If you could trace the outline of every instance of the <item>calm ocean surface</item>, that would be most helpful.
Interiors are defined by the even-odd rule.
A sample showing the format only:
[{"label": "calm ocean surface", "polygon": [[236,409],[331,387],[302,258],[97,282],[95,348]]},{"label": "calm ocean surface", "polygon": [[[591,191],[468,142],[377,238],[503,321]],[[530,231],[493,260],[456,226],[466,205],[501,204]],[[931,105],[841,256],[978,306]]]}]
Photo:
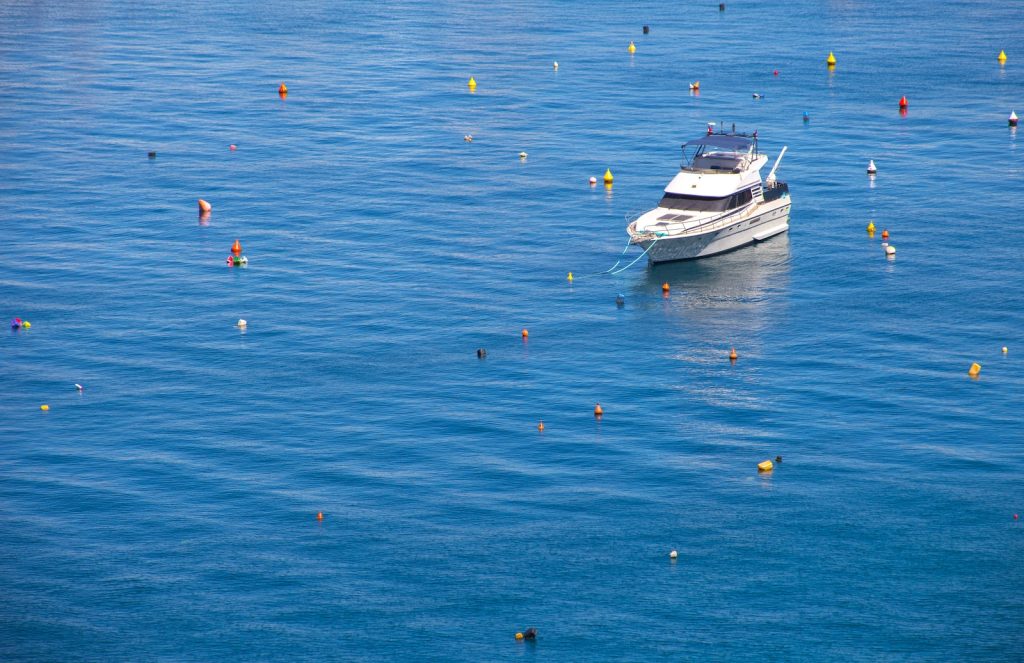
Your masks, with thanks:
[{"label": "calm ocean surface", "polygon": [[[7,661],[494,660],[926,660],[1024,661],[1024,519],[1024,363],[1024,138],[1007,129],[1008,112],[1024,113],[1024,5],[1018,2],[804,2],[601,3],[524,1],[502,3],[34,2],[0,1],[0,375],[0,659]],[[653,204],[678,167],[680,142],[700,136],[709,120],[758,133],[771,160],[788,144],[779,174],[793,190],[790,233],[717,258],[585,278],[612,265],[625,244],[624,215]],[[893,262],[864,231],[869,220],[891,232]],[[223,264],[236,237],[251,262],[245,270]],[[585,183],[609,167],[616,177],[612,191]],[[757,461],[784,456],[772,476],[757,476]],[[214,205],[207,226],[198,223],[196,198]],[[539,640],[518,644],[513,633],[534,626]],[[5,322],[18,315],[33,327],[11,332]],[[880,167],[873,187],[863,171],[870,158]],[[831,49],[840,62],[830,75],[823,62]]]}]

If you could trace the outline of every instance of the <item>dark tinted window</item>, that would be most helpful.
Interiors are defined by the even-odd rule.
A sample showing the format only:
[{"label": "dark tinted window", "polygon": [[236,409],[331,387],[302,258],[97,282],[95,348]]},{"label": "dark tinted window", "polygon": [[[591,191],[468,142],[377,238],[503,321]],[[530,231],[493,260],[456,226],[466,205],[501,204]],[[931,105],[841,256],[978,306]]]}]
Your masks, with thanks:
[{"label": "dark tinted window", "polygon": [[660,202],[659,207],[677,210],[682,210],[700,212],[706,212],[723,211],[744,205],[752,200],[752,193],[750,189],[746,189],[730,196],[719,198],[713,198],[673,193],[666,193]]}]

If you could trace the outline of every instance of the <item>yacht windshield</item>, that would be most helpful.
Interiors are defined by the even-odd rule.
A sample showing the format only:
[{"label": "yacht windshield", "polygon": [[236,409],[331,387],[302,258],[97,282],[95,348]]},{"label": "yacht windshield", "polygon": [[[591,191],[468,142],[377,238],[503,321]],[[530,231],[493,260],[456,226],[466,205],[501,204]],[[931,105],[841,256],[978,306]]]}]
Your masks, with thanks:
[{"label": "yacht windshield", "polygon": [[718,198],[713,198],[666,192],[658,206],[667,209],[698,212],[714,212],[723,211],[739,207],[752,201],[752,189],[745,189],[729,196]]}]

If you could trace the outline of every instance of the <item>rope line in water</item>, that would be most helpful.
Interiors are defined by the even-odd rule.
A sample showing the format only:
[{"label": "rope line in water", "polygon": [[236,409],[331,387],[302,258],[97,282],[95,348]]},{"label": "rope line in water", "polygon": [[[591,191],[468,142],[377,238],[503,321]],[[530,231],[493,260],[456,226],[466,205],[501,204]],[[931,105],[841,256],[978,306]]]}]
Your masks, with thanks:
[{"label": "rope line in water", "polygon": [[632,266],[647,254],[660,238],[656,237],[648,247],[638,257],[622,268],[616,269],[619,265],[632,244],[632,239],[628,240],[624,249],[619,258],[613,266],[606,270],[587,274],[575,277],[575,279],[584,278],[589,276],[610,275],[616,275],[624,271]]}]

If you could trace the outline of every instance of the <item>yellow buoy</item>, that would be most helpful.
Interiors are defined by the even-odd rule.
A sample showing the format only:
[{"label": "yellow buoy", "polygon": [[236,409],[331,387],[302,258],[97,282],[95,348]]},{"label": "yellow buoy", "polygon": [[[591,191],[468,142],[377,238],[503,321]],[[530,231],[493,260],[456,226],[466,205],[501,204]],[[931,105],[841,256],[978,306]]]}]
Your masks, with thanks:
[{"label": "yellow buoy", "polygon": [[518,640],[523,640],[524,638],[524,634],[521,632],[517,632],[515,635],[515,639]]},{"label": "yellow buoy", "polygon": [[1005,63],[1007,59],[1007,57],[1004,50],[1001,50],[997,58],[1000,63]]},{"label": "yellow buoy", "polygon": [[605,184],[612,184],[613,180],[613,176],[609,167],[603,177],[603,180]]},{"label": "yellow buoy", "polygon": [[573,280],[573,273],[571,272],[569,272],[567,278],[567,280],[571,283]]},{"label": "yellow buoy", "polygon": [[979,363],[975,362],[970,367],[968,373],[970,377],[977,377],[980,373],[982,367]]},{"label": "yellow buoy", "polygon": [[830,52],[826,61],[828,66],[835,66],[837,62],[833,52],[830,51]]},{"label": "yellow buoy", "polygon": [[768,472],[772,471],[774,466],[771,460],[765,460],[757,465],[759,472]]},{"label": "yellow buoy", "polygon": [[477,87],[477,83],[475,80],[475,78],[471,77],[468,82],[467,86],[471,89],[475,89]]},{"label": "yellow buoy", "polygon": [[637,50],[634,42],[630,41],[628,48],[629,53],[633,54]]},{"label": "yellow buoy", "polygon": [[1003,346],[1001,350],[1003,354],[1007,354],[1008,352],[1008,348],[1005,346]]},{"label": "yellow buoy", "polygon": [[23,321],[22,324],[22,328],[25,329],[30,329],[32,324],[28,321]]},{"label": "yellow buoy", "polygon": [[867,231],[869,234],[875,232],[876,228],[873,222],[874,221],[869,221],[869,223],[867,226]]},{"label": "yellow buoy", "polygon": [[49,405],[45,404],[41,404],[43,405],[40,405],[40,410],[44,411],[48,411],[49,409]]}]

